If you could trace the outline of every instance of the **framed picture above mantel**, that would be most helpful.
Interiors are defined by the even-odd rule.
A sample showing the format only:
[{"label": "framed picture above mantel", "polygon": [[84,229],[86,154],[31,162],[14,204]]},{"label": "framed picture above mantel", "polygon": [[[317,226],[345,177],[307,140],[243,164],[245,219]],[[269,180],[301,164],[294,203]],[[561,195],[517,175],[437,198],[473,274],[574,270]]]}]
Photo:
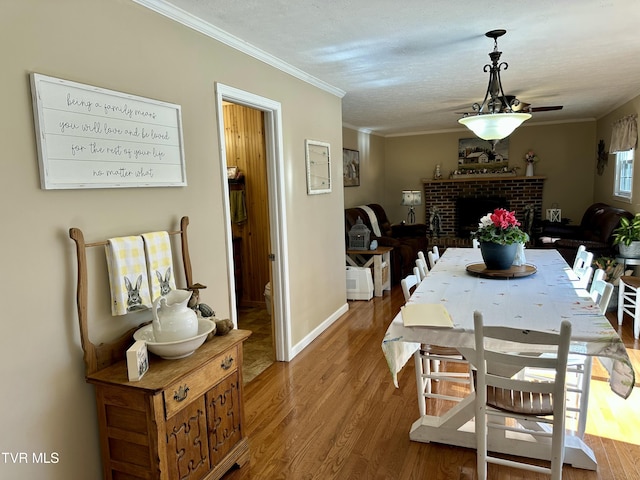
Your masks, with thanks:
[{"label": "framed picture above mantel", "polygon": [[503,176],[512,177],[517,175],[517,169],[509,167],[509,141],[508,137],[493,144],[488,141],[476,137],[459,139],[457,168],[451,172],[450,178],[461,178],[483,176],[490,177]]}]

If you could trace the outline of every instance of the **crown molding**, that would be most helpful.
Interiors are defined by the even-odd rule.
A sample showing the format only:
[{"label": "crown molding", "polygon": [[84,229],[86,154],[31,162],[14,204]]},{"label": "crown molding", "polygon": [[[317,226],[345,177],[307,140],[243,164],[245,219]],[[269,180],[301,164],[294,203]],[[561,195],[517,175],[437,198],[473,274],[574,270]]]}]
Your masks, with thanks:
[{"label": "crown molding", "polygon": [[340,98],[344,97],[346,92],[323,81],[295,67],[225,31],[163,0],[131,0],[134,2],[183,25],[267,64],[292,76],[323,90]]}]

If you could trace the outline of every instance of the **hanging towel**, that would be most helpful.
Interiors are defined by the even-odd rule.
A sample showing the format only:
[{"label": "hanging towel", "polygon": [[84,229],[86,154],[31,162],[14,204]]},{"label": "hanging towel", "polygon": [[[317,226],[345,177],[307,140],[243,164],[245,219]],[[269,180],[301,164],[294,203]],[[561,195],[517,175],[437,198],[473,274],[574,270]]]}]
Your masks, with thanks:
[{"label": "hanging towel", "polygon": [[230,212],[232,224],[233,223],[239,224],[247,220],[247,213],[245,199],[244,190],[232,190],[229,192],[230,200]]},{"label": "hanging towel", "polygon": [[374,211],[369,207],[365,205],[361,205],[357,207],[363,210],[367,213],[369,218],[372,229],[374,234],[379,237],[382,236],[377,217]]},{"label": "hanging towel", "polygon": [[109,281],[111,289],[111,300],[112,315],[117,316],[136,310],[150,308],[151,302],[145,257],[143,239],[139,236],[110,238],[105,248],[109,275]]},{"label": "hanging towel", "polygon": [[142,234],[144,244],[151,296],[152,301],[160,296],[165,295],[171,290],[176,290],[176,285],[172,270],[173,264],[171,246],[169,235],[167,231],[159,231]]}]

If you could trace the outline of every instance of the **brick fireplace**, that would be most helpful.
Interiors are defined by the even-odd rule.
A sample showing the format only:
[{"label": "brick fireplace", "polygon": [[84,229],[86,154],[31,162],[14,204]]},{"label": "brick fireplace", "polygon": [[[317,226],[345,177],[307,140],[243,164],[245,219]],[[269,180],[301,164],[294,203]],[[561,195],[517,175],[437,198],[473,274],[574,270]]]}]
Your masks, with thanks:
[{"label": "brick fireplace", "polygon": [[471,243],[468,233],[470,226],[461,224],[461,216],[463,223],[471,221],[467,217],[476,216],[475,225],[481,216],[489,212],[489,210],[481,212],[474,210],[494,207],[497,204],[506,203],[505,208],[515,212],[518,219],[524,223],[525,207],[529,205],[533,206],[533,219],[540,219],[542,211],[543,185],[545,177],[541,176],[531,177],[484,177],[476,178],[472,177],[442,180],[421,179],[424,187],[425,209],[425,223],[429,225],[431,208],[435,206],[439,211],[441,220],[439,237],[433,241],[444,246],[465,245]]}]

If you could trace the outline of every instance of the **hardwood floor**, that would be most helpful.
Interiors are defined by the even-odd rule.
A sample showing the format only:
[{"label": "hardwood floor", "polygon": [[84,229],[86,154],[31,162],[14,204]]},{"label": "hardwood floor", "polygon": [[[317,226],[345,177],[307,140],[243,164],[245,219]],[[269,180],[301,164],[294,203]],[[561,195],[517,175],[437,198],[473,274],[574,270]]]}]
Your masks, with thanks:
[{"label": "hardwood floor", "polygon": [[[317,479],[321,480],[382,479],[386,480],[421,479],[439,480],[476,479],[475,450],[436,444],[423,444],[409,440],[409,429],[418,416],[413,365],[409,363],[399,375],[400,388],[394,388],[381,348],[381,342],[388,325],[403,303],[403,296],[399,285],[381,298],[350,302],[350,310],[290,363],[275,362],[245,386],[245,420],[250,448],[250,464],[225,474],[224,480],[269,479]],[[606,372],[596,366],[593,377],[586,442],[594,451],[599,464],[597,472],[576,469],[565,465],[563,475],[564,480],[640,479],[640,388],[635,389],[631,397],[624,401],[611,392],[606,382]],[[542,475],[490,464],[488,478],[504,480],[549,478]],[[637,372],[640,368],[640,347],[631,334],[630,319],[626,319],[621,333]],[[450,408],[449,402],[441,401],[429,404],[429,409]],[[636,387],[640,379],[636,373]]]}]

